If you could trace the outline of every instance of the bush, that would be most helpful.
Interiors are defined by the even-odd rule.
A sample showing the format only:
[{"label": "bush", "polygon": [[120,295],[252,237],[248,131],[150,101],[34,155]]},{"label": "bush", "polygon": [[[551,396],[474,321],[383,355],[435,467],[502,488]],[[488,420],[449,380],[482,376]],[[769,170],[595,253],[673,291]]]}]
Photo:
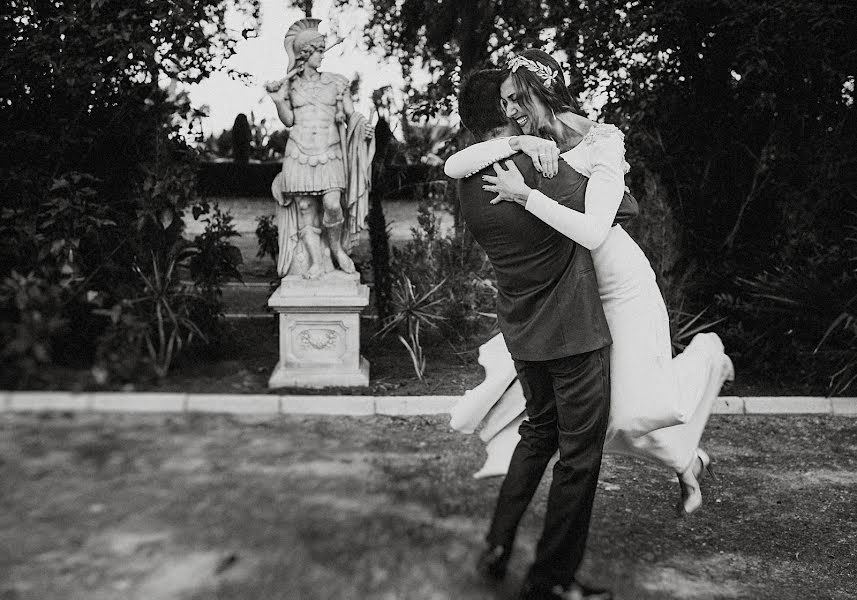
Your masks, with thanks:
[{"label": "bush", "polygon": [[9,387],[18,384],[28,385],[37,377],[41,367],[52,362],[52,343],[55,337],[66,328],[67,321],[63,316],[62,308],[67,296],[66,288],[57,284],[51,284],[48,280],[33,273],[24,276],[14,271],[0,283],[0,305],[5,316],[0,325],[0,340],[2,344],[0,386]]},{"label": "bush", "polygon": [[[193,209],[197,216],[205,214],[206,229],[191,242],[181,239],[176,240],[168,252],[160,256],[152,253],[150,262],[134,264],[134,271],[138,279],[133,295],[125,295],[109,309],[98,309],[96,313],[109,319],[109,327],[99,341],[97,353],[98,366],[104,377],[126,381],[155,376],[163,379],[181,352],[197,342],[219,342],[221,331],[219,318],[222,314],[222,284],[229,279],[242,280],[238,267],[242,261],[240,250],[228,241],[237,234],[230,214],[222,212],[216,204],[212,210],[204,204]],[[192,282],[181,281],[182,274],[189,274]]]},{"label": "bush", "polygon": [[732,298],[724,298],[724,302],[731,302],[735,316],[757,325],[753,328],[766,332],[760,337],[771,357],[779,358],[777,367],[789,372],[789,366],[802,365],[808,378],[824,378],[829,394],[843,394],[857,388],[857,271],[857,239],[850,237],[844,247],[819,247],[798,265],[787,265],[775,270],[764,271],[751,278],[738,279],[743,292],[752,303],[742,303]]},{"label": "bush", "polygon": [[257,218],[257,226],[255,232],[258,244],[257,258],[263,258],[269,255],[276,265],[279,254],[278,234],[278,226],[274,221],[276,215],[265,215]]},{"label": "bush", "polygon": [[108,310],[100,309],[95,312],[110,318],[110,327],[101,340],[98,354],[105,372],[122,377],[139,377],[148,366],[159,379],[165,377],[176,356],[198,336],[205,341],[205,335],[192,317],[194,310],[207,300],[191,286],[183,283],[179,277],[180,267],[194,256],[198,249],[179,239],[162,259],[152,252],[150,264],[135,264],[134,269],[140,281],[138,295],[128,298],[122,298]]},{"label": "bush", "polygon": [[[182,237],[184,210],[197,203],[196,178],[197,153],[183,140],[194,133],[199,114],[174,84],[162,88],[160,81],[188,83],[201,80],[234,51],[235,35],[225,27],[226,14],[234,8],[252,19],[258,16],[258,3],[227,0],[157,0],[133,6],[100,1],[52,3],[49,7],[15,2],[0,17],[0,34],[9,41],[9,50],[0,56],[0,71],[11,85],[4,85],[0,105],[0,192],[5,204],[0,232],[0,277],[2,281],[0,329],[4,350],[2,380],[9,385],[29,385],[34,367],[53,361],[90,362],[119,356],[114,349],[127,348],[128,376],[135,376],[142,355],[159,375],[166,372],[178,352],[203,332],[191,317],[198,295],[215,296],[220,276],[214,272],[225,268],[222,230],[190,247]],[[199,282],[184,284],[178,275],[190,272],[190,256],[215,256],[208,267],[199,266]],[[181,43],[175,43],[175,31],[181,31]]]},{"label": "bush", "polygon": [[[414,286],[414,296],[421,297],[441,283],[445,282],[433,297],[437,299],[437,312],[443,319],[439,329],[449,340],[461,343],[495,323],[495,302],[496,288],[493,270],[485,254],[465,228],[453,229],[450,234],[444,235],[440,229],[440,223],[431,204],[423,200],[418,207],[418,227],[412,228],[412,239],[403,248],[393,250],[392,270],[397,281],[406,275]],[[392,311],[396,312],[394,301]]]}]

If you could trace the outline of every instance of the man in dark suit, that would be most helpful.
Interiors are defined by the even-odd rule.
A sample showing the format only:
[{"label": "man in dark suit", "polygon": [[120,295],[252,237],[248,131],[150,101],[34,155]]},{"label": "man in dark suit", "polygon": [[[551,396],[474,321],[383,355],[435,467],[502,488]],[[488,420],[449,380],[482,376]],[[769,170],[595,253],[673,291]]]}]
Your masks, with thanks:
[{"label": "man in dark suit", "polygon": [[[564,598],[570,590],[576,590],[580,597],[603,600],[612,598],[611,592],[581,585],[574,577],[584,552],[601,461],[608,416],[610,392],[609,347],[612,342],[598,292],[593,263],[589,251],[565,237],[513,202],[490,203],[495,194],[483,190],[483,174],[495,175],[491,166],[463,180],[459,192],[461,216],[495,268],[498,288],[497,309],[499,323],[525,395],[527,418],[520,427],[521,438],[501,487],[487,541],[476,568],[486,577],[497,579],[504,577],[518,525],[552,456],[559,449],[559,459],[554,468],[543,529],[534,560],[521,591],[520,599]],[[474,74],[463,84],[459,98],[459,112],[463,123],[478,140],[514,135],[516,126],[500,112],[498,101],[502,72],[487,69]],[[541,177],[528,157],[519,153],[511,158],[529,186],[565,205],[583,212],[587,179],[560,160],[558,174],[552,178]],[[635,214],[636,202],[630,208],[626,202],[622,210]]]}]

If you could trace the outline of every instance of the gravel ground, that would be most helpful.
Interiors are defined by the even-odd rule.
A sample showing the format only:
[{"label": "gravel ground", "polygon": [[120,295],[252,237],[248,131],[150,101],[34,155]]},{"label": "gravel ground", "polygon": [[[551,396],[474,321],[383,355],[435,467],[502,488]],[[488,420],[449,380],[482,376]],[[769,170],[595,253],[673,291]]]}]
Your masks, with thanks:
[{"label": "gravel ground", "polygon": [[[0,596],[4,600],[104,600],[453,599],[513,598],[529,559],[544,510],[548,474],[522,526],[508,581],[494,588],[480,581],[472,569],[500,481],[472,479],[484,457],[478,438],[450,431],[445,417],[283,417],[266,421],[215,416],[7,415],[0,422]],[[827,417],[750,417],[714,416],[704,443],[717,461],[718,480],[704,480],[705,506],[691,518],[676,518],[673,506],[679,496],[675,476],[658,467],[617,457],[605,457],[583,578],[612,585],[622,600],[720,599],[843,600],[854,598],[857,537],[854,509],[857,492],[857,420]]]}]

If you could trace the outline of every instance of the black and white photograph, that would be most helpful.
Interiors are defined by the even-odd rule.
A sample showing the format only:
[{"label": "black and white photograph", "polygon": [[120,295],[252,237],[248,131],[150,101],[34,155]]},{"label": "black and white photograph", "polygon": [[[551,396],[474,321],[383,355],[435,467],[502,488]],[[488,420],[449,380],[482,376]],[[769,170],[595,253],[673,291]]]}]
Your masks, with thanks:
[{"label": "black and white photograph", "polygon": [[850,0],[142,0],[4,0],[0,13],[0,238],[0,600],[853,600],[857,594],[857,7]]}]

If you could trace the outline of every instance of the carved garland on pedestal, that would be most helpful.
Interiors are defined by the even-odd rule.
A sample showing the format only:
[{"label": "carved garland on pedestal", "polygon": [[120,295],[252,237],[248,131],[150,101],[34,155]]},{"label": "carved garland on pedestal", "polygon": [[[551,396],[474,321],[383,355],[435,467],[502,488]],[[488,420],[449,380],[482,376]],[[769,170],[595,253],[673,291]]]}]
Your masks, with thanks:
[{"label": "carved garland on pedestal", "polygon": [[301,332],[299,338],[301,343],[304,348],[312,348],[316,350],[323,350],[335,346],[340,334],[334,330],[328,329],[316,329],[314,330],[305,330]]}]

